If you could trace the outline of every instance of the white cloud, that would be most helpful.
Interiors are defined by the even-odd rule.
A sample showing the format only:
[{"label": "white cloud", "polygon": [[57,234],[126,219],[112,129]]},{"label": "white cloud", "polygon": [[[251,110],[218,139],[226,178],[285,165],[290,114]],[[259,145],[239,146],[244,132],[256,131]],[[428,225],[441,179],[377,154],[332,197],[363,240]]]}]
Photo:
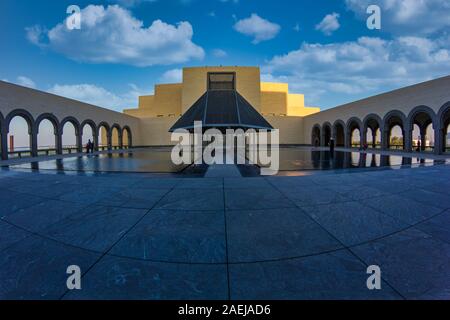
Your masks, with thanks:
[{"label": "white cloud", "polygon": [[225,50],[219,49],[214,49],[212,52],[213,56],[217,58],[223,58],[227,56],[227,52],[223,51]]},{"label": "white cloud", "polygon": [[346,0],[347,8],[354,12],[360,18],[364,20],[367,19],[366,8],[372,4],[380,6],[382,13],[382,29],[398,35],[425,35],[444,30],[450,27],[450,1],[446,0]]},{"label": "white cloud", "polygon": [[450,69],[450,52],[447,39],[443,38],[434,41],[423,37],[399,37],[392,40],[385,40],[378,38],[362,37],[355,41],[341,43],[321,44],[304,43],[299,49],[280,56],[276,56],[263,67],[264,79],[288,82],[294,91],[305,93],[308,103],[318,104],[322,106],[329,107],[384,91],[446,75]]},{"label": "white cloud", "polygon": [[235,30],[245,35],[254,37],[253,43],[255,44],[275,38],[279,32],[281,28],[278,24],[269,21],[260,17],[256,14],[254,12],[249,18],[243,19],[236,22],[234,26]]},{"label": "white cloud", "polygon": [[82,21],[81,30],[67,30],[64,21],[47,32],[42,26],[27,27],[27,36],[30,42],[62,54],[73,60],[92,63],[118,63],[139,66],[166,65],[186,62],[192,59],[204,59],[204,50],[192,42],[193,30],[190,22],[181,22],[176,25],[167,24],[160,20],[156,20],[147,28],[127,10],[115,5],[106,7],[90,5],[81,11]]},{"label": "white cloud", "polygon": [[36,88],[36,86],[35,82],[31,79],[25,76],[18,76],[15,81],[10,81],[10,80],[5,78],[0,80],[2,81],[17,84],[22,86],[27,87],[34,89]]},{"label": "white cloud", "polygon": [[340,28],[339,17],[341,16],[337,13],[333,13],[325,16],[321,22],[317,25],[316,26],[316,30],[318,30],[322,32],[326,35],[331,35],[332,33]]},{"label": "white cloud", "polygon": [[161,81],[164,83],[181,83],[182,81],[182,69],[174,69],[166,71],[161,77],[160,80]]},{"label": "white cloud", "polygon": [[122,111],[124,109],[137,106],[138,102],[138,97],[140,96],[149,94],[149,92],[143,90],[132,84],[129,85],[129,91],[119,95],[111,92],[102,87],[92,84],[84,84],[64,85],[56,84],[46,91],[54,94],[88,103],[98,106],[118,111]]},{"label": "white cloud", "polygon": [[36,85],[34,81],[27,77],[23,76],[19,76],[18,78],[17,76],[17,81],[16,83],[22,86],[28,87],[31,88],[36,88]]}]

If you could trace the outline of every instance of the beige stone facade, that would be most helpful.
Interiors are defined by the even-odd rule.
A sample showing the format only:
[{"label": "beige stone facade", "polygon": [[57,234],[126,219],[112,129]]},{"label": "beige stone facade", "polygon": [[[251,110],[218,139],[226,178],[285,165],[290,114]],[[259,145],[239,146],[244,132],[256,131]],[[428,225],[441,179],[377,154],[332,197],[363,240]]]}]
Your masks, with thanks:
[{"label": "beige stone facade", "polygon": [[183,68],[182,84],[166,84],[156,85],[154,95],[140,97],[138,108],[124,110],[124,113],[140,118],[142,131],[146,133],[141,136],[142,145],[169,145],[173,144],[170,139],[169,128],[207,91],[208,73],[234,73],[236,81],[236,90],[276,128],[283,128],[280,134],[281,144],[298,144],[302,143],[301,135],[303,131],[302,122],[302,117],[319,112],[320,108],[306,107],[304,101],[304,94],[290,94],[288,84],[284,83],[266,83],[260,81],[260,69],[256,67],[197,67],[195,68]]}]

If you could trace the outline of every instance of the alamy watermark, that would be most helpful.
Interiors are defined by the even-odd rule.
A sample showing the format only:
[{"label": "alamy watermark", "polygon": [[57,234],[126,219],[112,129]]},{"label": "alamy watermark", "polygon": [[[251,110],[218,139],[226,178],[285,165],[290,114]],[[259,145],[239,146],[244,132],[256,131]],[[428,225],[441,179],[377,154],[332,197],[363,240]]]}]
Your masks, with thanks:
[{"label": "alamy watermark", "polygon": [[194,123],[194,129],[193,133],[185,129],[178,129],[173,132],[171,136],[171,141],[178,143],[172,148],[171,159],[175,165],[208,164],[206,165],[223,164],[255,164],[261,167],[261,175],[273,175],[278,173],[279,167],[279,130],[261,130],[249,129],[245,131],[242,129],[225,129],[225,132],[215,128],[204,130],[203,129],[201,120]]},{"label": "alamy watermark", "polygon": [[81,28],[81,10],[79,6],[75,5],[71,5],[67,8],[66,13],[70,15],[68,16],[66,20],[66,28],[69,30],[80,30]]},{"label": "alamy watermark", "polygon": [[371,30],[381,30],[381,8],[377,5],[371,5],[367,7],[366,13],[370,15],[367,19],[366,24],[368,29]]},{"label": "alamy watermark", "polygon": [[367,274],[369,274],[370,275],[367,280],[366,284],[368,289],[371,290],[381,290],[381,268],[377,265],[372,265],[367,268]]},{"label": "alamy watermark", "polygon": [[81,268],[77,265],[71,265],[67,267],[66,272],[69,276],[66,281],[66,285],[69,290],[81,290]]}]

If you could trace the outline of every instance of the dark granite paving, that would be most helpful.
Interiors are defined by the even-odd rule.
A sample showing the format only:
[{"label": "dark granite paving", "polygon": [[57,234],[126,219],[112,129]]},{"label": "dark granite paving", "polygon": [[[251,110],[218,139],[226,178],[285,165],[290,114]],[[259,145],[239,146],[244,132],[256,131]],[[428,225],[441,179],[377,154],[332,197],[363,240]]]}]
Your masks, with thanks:
[{"label": "dark granite paving", "polygon": [[[450,165],[393,170],[357,171],[350,173],[328,172],[295,177],[217,178],[191,178],[159,177],[143,174],[90,174],[14,171],[0,170],[0,299],[450,299]],[[382,290],[368,290],[366,285],[368,265],[379,265],[382,272]],[[82,271],[81,290],[68,291],[66,270],[69,265],[78,265]]]}]

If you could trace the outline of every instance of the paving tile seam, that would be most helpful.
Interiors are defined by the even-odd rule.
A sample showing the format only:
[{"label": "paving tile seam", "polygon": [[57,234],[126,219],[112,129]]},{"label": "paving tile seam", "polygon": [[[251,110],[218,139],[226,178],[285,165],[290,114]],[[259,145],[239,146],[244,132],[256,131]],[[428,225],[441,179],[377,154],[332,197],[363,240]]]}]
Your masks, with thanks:
[{"label": "paving tile seam", "polygon": [[[49,200],[63,202],[71,204],[80,204],[84,201],[74,201],[57,198],[48,197],[42,196],[35,196],[34,194],[30,193],[17,192],[13,190],[7,189],[8,191],[15,192],[19,194],[28,196],[30,195],[34,196],[38,198],[42,198],[42,201],[36,203],[29,206],[23,208],[19,208],[10,212],[12,214],[20,210],[29,209],[42,203]],[[99,200],[99,201],[86,205],[86,207],[98,206],[110,208],[125,209],[140,209],[145,210],[151,208],[139,208],[126,206],[108,205],[103,204],[99,203],[103,200]],[[119,193],[124,190],[122,190],[112,194],[108,196],[113,196]],[[200,210],[192,210],[195,211],[214,211],[210,210],[198,209]],[[175,209],[161,209],[164,210],[177,210]],[[161,188],[156,189],[148,189],[151,190],[160,190]],[[127,187],[122,189],[127,190]],[[166,189],[171,189],[169,188],[163,188]],[[132,198],[128,200],[133,200]],[[72,192],[67,192],[70,193]]]},{"label": "paving tile seam", "polygon": [[[22,229],[21,230],[23,231],[27,233],[29,233],[21,239],[14,242],[2,249],[0,249],[0,253],[1,253],[10,249],[16,245],[24,240],[25,240],[33,236],[31,233],[26,230]],[[17,226],[12,225],[15,227]],[[16,227],[19,229],[21,228]]]},{"label": "paving tile seam", "polygon": [[[301,260],[307,258],[314,257],[335,252],[348,250],[363,245],[378,241],[383,239],[416,227],[418,225],[445,213],[447,210],[443,211],[415,225],[409,226],[400,230],[381,237],[369,240],[349,246],[344,245],[341,241],[338,242],[342,245],[335,249],[328,250],[310,254],[273,259],[258,260],[252,261],[237,261],[212,263],[208,262],[197,262],[175,261],[152,259],[143,259],[135,257],[126,256],[84,248],[60,241],[56,239],[34,232],[16,225],[7,221],[4,222],[24,231],[30,234],[26,236],[26,237],[16,242],[1,250],[0,252],[9,249],[25,239],[30,237],[33,235],[46,240],[65,246],[99,255],[114,257],[130,260],[152,263],[170,264],[189,265],[239,265],[258,264],[279,262],[297,260]],[[301,210],[308,217],[312,220],[328,233],[330,234],[330,232],[313,219],[305,212]],[[418,230],[428,235],[439,242],[446,242],[435,237],[419,229]],[[144,217],[131,227],[132,230]],[[148,214],[147,212],[144,216]]]},{"label": "paving tile seam", "polygon": [[[93,252],[97,254],[101,254],[105,253],[80,247],[72,245],[68,243],[62,242],[52,238],[31,231],[16,225],[12,224],[13,225],[20,228],[25,231],[56,242],[65,245],[73,247],[79,249],[88,251]],[[258,261],[230,262],[233,264],[256,263],[287,260],[303,258],[311,255],[302,255],[304,256],[299,256],[276,259],[271,259]],[[354,245],[347,247],[348,248],[361,245],[382,239],[389,236],[393,235],[393,234],[407,230],[409,228],[405,228],[398,231],[394,232],[375,239],[373,239]],[[224,213],[226,210],[233,211],[260,211],[275,210],[280,208],[266,209],[243,209],[245,210],[237,209],[228,209],[224,208]],[[444,213],[448,209],[444,209],[443,211],[427,219],[421,221],[416,224],[410,225],[410,227],[413,227],[437,216]],[[152,260],[140,259],[143,261],[150,261],[172,263],[182,263],[189,264],[192,262],[184,262],[166,261]],[[161,197],[155,205],[161,201],[166,195],[176,188],[175,184],[172,189],[168,190],[166,194]],[[299,209],[305,213],[309,216],[302,208],[303,207],[294,203],[294,207]],[[285,196],[286,195],[269,181],[268,182],[271,186],[280,192]],[[149,209],[144,216],[148,215],[151,211],[155,210],[159,210],[163,211],[167,209]],[[187,210],[189,211],[206,212],[212,210]],[[104,207],[121,208],[125,207],[107,206],[102,206]],[[380,213],[392,217],[378,210],[376,211]],[[357,201],[351,200],[345,202],[359,202]],[[382,195],[377,197],[372,197],[371,199],[380,197],[384,197]],[[175,209],[170,209],[170,211],[180,211]],[[359,203],[364,206],[370,208],[372,207]],[[322,252],[313,255],[320,255],[324,253]],[[84,210],[86,208],[82,208],[76,212]],[[123,258],[131,258],[129,257],[123,256]],[[324,206],[330,204],[322,204]],[[4,221],[9,223],[9,221],[4,220]],[[325,228],[323,227],[319,224],[321,228]],[[50,199],[53,200],[59,200],[57,199]],[[338,202],[341,203],[346,203],[344,202]],[[319,222],[313,220],[317,223]]]},{"label": "paving tile seam", "polygon": [[[418,190],[434,193],[440,195],[446,196],[450,198],[450,193],[446,193],[440,190],[427,190],[423,188],[425,187],[417,187]],[[430,186],[434,185],[435,184],[430,184]]]},{"label": "paving tile seam", "polygon": [[[167,191],[157,202],[155,202],[154,206],[150,209],[140,218],[125,232],[124,232],[122,236],[121,235],[117,241],[116,241],[103,253],[101,255],[88,269],[81,274],[81,279],[87,275],[104,257],[108,255],[108,254],[130,231],[136,227],[159,202],[168,194],[174,189],[172,188]],[[70,291],[68,288],[61,296],[58,300],[63,300],[64,298]]]},{"label": "paving tile seam", "polygon": [[[398,289],[383,277],[381,277],[381,281],[386,284],[403,300],[409,300],[404,294],[403,295],[399,289]],[[347,251],[353,256],[357,259],[364,265],[368,268],[370,264],[368,263],[362,258],[351,249],[353,248],[348,248]]]},{"label": "paving tile seam", "polygon": [[[227,219],[227,211],[226,200],[225,189],[222,190],[223,202],[223,210],[225,234],[225,242],[226,262],[227,283],[227,296],[228,300],[231,300],[231,285],[230,280],[229,261],[228,240]],[[224,187],[225,183],[225,179],[223,177],[222,179],[222,186]]]},{"label": "paving tile seam", "polygon": [[[363,200],[359,200],[358,203],[363,206],[371,209],[391,218],[398,220],[403,223],[409,225],[410,227],[414,227],[418,225],[445,213],[449,208],[441,209],[443,208],[436,207],[429,205],[428,206],[434,209],[439,210],[440,210],[439,213],[433,215],[429,217],[423,219],[417,222],[413,223],[412,224],[405,220],[389,213],[384,212],[374,205],[366,204],[361,202],[359,202]],[[418,202],[418,203],[423,205],[423,203]],[[370,199],[363,199],[366,200],[372,200]],[[408,200],[410,199],[406,199],[404,200]]]},{"label": "paving tile seam", "polygon": [[[326,206],[336,204],[349,203],[354,202],[358,202],[364,200],[368,200],[382,198],[391,195],[399,195],[406,192],[402,191],[400,192],[392,193],[388,194],[384,194],[376,196],[373,196],[369,198],[359,199],[351,199],[339,193],[339,195],[345,198],[346,198],[346,200],[334,202],[317,204],[299,205],[297,201],[291,200],[295,203],[295,207],[299,207],[303,208],[308,207],[315,207]],[[276,189],[280,192],[286,197],[287,197],[283,191],[279,189]],[[269,210],[267,209],[254,209],[257,210]],[[336,193],[338,193],[332,190],[328,190]],[[235,210],[240,210],[238,209],[232,209]],[[279,208],[274,208],[277,209]]]},{"label": "paving tile seam", "polygon": [[[341,196],[347,199],[342,201],[335,202],[322,204],[302,205],[304,207],[318,206],[322,206],[329,205],[335,203],[345,203],[358,201],[365,200],[375,199],[391,195],[400,195],[405,193],[410,189],[392,193],[379,195],[380,196],[373,196],[369,198],[359,199],[351,199],[344,195],[326,187],[321,187],[335,193],[337,193]],[[42,199],[42,201],[23,208],[21,208],[11,211],[11,214],[19,210],[28,209],[41,203],[48,200],[59,201],[69,203],[79,204],[83,201],[74,201],[51,197],[41,196],[37,196],[31,193],[23,192],[19,192],[9,189],[5,188],[5,190],[28,196],[31,195]],[[124,206],[111,205],[99,204],[100,200],[86,206],[100,206],[113,208],[134,209],[149,209],[147,208],[140,208],[132,207],[124,205]],[[272,208],[242,209],[245,210],[263,210],[278,209],[282,209],[293,208],[286,206],[281,206]],[[285,192],[279,189],[277,189],[285,198],[289,198],[288,197]],[[215,211],[213,210],[197,209],[195,210],[187,210],[190,211]],[[210,190],[211,188],[194,188],[197,190],[201,190],[206,189]],[[125,186],[122,190],[116,192],[119,193],[125,190],[129,190]],[[228,208],[227,210],[232,211],[242,210],[240,209],[232,209]],[[147,190],[159,190],[162,188],[153,188]],[[179,210],[177,209],[160,209],[163,210]],[[225,190],[237,190],[235,189],[222,189]],[[242,189],[253,189],[251,188],[239,188]],[[219,190],[219,188],[212,188],[213,189]],[[179,188],[174,187],[175,190]],[[115,195],[115,193],[109,196]],[[269,189],[267,188],[261,188],[264,189]]]},{"label": "paving tile seam", "polygon": [[[350,246],[347,246],[334,235],[333,233],[323,226],[317,221],[307,213],[305,212],[308,216],[318,224],[320,225],[320,227],[324,230],[344,247],[344,249],[358,260],[365,266],[368,267],[369,265],[351,249],[355,247],[366,243],[369,243],[380,240],[382,238],[368,241],[364,243]],[[381,278],[382,282],[386,283],[396,294],[404,300],[407,300],[405,296],[396,288],[386,280],[387,279]],[[405,229],[405,230],[409,229],[409,227]],[[391,235],[387,235],[386,237],[387,237]]]},{"label": "paving tile seam", "polygon": [[[446,196],[450,198],[450,195],[437,192],[426,190],[421,189],[417,188],[416,190],[424,191],[441,196]],[[414,201],[415,201],[423,205],[431,206],[428,202],[422,201],[420,197],[419,198],[415,198]],[[448,210],[450,207],[438,207],[436,208],[441,209]],[[406,191],[399,194],[398,195],[402,196],[402,195],[407,193],[409,191]],[[411,198],[404,197],[408,200],[412,200]],[[433,205],[432,207],[434,207]]]},{"label": "paving tile seam", "polygon": [[[338,243],[348,252],[352,255],[364,265],[368,268],[369,265],[357,255],[347,246],[340,240],[331,232],[328,229],[323,226],[315,219],[311,216],[305,211],[298,207],[303,212],[314,222],[327,233]],[[384,279],[381,280],[384,282],[395,292],[404,300],[406,300],[406,299],[397,289]]]},{"label": "paving tile seam", "polygon": [[[317,221],[316,222],[325,230],[344,246],[349,252],[364,264],[368,267],[369,265],[365,260],[355,253],[352,249],[359,246],[379,241],[397,234],[399,234],[410,229],[415,229],[422,232],[426,234],[432,238],[436,241],[442,243],[448,243],[434,236],[429,233],[416,228],[417,226],[426,222],[434,218],[444,214],[450,209],[448,208],[444,208],[438,213],[427,218],[415,224],[404,223],[409,226],[396,231],[389,234],[384,235],[378,238],[372,239],[355,245],[347,246],[343,243],[329,231]],[[401,293],[401,291],[396,288],[385,279],[382,279],[385,283],[401,297],[405,300],[408,300],[405,295]],[[374,210],[383,215],[393,218],[392,216],[383,212],[378,209],[374,209]],[[373,209],[370,207],[358,202],[360,205]],[[303,212],[312,218],[315,222],[315,219],[309,215],[306,211]]]}]

